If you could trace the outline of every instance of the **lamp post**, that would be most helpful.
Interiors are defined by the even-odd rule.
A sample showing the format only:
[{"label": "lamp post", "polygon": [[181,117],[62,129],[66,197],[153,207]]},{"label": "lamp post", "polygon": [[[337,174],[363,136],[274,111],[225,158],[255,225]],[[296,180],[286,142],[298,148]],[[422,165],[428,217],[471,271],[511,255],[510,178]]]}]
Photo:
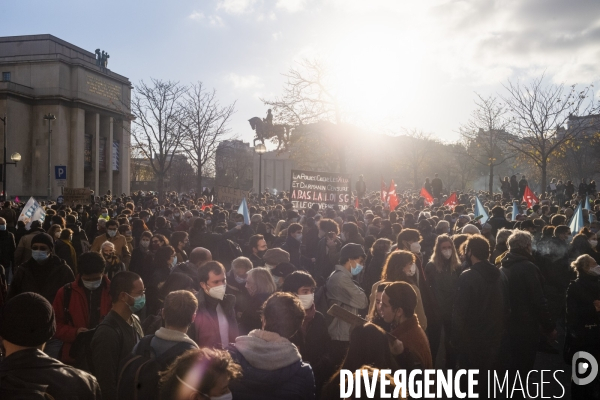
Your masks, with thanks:
[{"label": "lamp post", "polygon": [[18,153],[13,153],[11,156],[12,163],[7,161],[7,130],[6,132],[7,117],[5,114],[4,117],[0,119],[3,123],[4,144],[3,157],[2,179],[3,185],[3,192],[4,200],[8,200],[7,189],[7,173],[6,169],[7,165],[11,164],[16,166],[19,161],[21,161],[21,155]]},{"label": "lamp post", "polygon": [[261,189],[262,183],[262,154],[266,152],[266,148],[264,144],[260,143],[259,144],[255,146],[255,152],[259,154],[259,180],[258,197],[258,201],[260,205],[261,203],[261,195],[262,187]]},{"label": "lamp post", "polygon": [[42,118],[45,118],[43,119],[48,121],[48,199],[49,201],[52,197],[51,174],[51,132],[52,134],[51,125],[51,121],[56,119],[56,117],[52,114],[49,113]]}]

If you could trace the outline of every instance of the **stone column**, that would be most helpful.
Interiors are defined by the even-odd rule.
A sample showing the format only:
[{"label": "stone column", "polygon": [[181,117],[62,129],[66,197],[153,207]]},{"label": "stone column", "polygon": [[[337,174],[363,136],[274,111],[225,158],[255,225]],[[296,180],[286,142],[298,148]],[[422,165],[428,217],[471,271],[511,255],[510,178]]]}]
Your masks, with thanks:
[{"label": "stone column", "polygon": [[67,187],[84,188],[84,154],[85,132],[85,110],[78,108],[73,108],[71,112],[70,139],[70,153],[68,167],[68,176]]},{"label": "stone column", "polygon": [[100,174],[99,167],[99,163],[100,131],[100,116],[97,112],[95,115],[94,144],[94,186],[94,190],[95,196],[99,196],[99,186]]},{"label": "stone column", "polygon": [[106,168],[107,178],[107,190],[110,190],[113,196],[115,195],[113,188],[113,140],[114,136],[113,125],[113,119],[111,116],[108,120],[108,135],[106,147],[105,151],[107,152],[106,154],[107,164]]},{"label": "stone column", "polygon": [[121,193],[130,194],[130,178],[131,180],[130,171],[130,151],[131,135],[130,137],[131,122],[124,119],[121,125],[120,156],[120,166],[119,177],[121,186],[119,196]]}]

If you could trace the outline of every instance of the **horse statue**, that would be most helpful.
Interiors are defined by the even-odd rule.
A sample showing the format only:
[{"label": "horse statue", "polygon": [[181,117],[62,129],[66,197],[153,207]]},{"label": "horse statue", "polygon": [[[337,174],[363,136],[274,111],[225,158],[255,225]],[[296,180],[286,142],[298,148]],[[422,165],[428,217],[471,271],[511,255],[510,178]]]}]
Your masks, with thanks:
[{"label": "horse statue", "polygon": [[258,140],[264,144],[266,139],[277,138],[278,144],[277,150],[279,150],[282,144],[286,150],[290,137],[290,127],[287,125],[283,125],[277,124],[273,125],[269,124],[259,117],[254,117],[248,120],[251,127],[256,133],[256,137],[254,140],[254,146]]}]

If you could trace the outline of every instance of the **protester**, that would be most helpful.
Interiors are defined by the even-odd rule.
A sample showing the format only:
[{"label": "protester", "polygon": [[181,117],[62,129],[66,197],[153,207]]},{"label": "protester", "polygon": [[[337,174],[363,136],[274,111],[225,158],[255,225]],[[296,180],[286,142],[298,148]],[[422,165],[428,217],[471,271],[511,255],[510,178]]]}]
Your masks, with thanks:
[{"label": "protester", "polygon": [[238,326],[235,311],[235,296],[226,294],[226,273],[225,269],[221,263],[214,261],[210,261],[198,268],[198,277],[201,289],[197,294],[198,302],[198,307],[191,335],[197,344],[201,347],[226,348],[229,343],[233,342],[238,335]]},{"label": "protester", "polygon": [[247,279],[245,287],[248,291],[250,298],[245,309],[240,316],[240,333],[247,334],[255,329],[260,329],[261,325],[261,320],[260,311],[264,302],[276,291],[276,286],[272,276],[268,269],[263,267],[250,269],[247,273]]},{"label": "protester", "polygon": [[127,246],[126,237],[118,233],[118,229],[119,223],[115,220],[110,220],[106,222],[106,233],[95,238],[92,244],[91,251],[100,252],[103,244],[107,241],[113,244],[116,256],[127,266],[129,263],[131,255]]},{"label": "protester", "polygon": [[236,316],[238,320],[247,307],[250,300],[250,295],[246,286],[248,272],[254,267],[252,263],[247,257],[239,257],[232,261],[232,268],[227,274],[227,283],[226,294],[236,296],[235,304]]},{"label": "protester", "polygon": [[[331,274],[326,283],[326,296],[328,307],[334,304],[336,304],[354,314],[358,314],[358,310],[368,307],[368,301],[367,297],[360,287],[353,282],[352,278],[361,272],[366,255],[361,245],[350,243],[341,248],[339,263]],[[332,340],[331,347],[331,358],[335,365],[339,365],[344,357],[349,345],[351,325],[349,323],[335,317],[327,329]]]},{"label": "protester", "polygon": [[34,293],[26,292],[14,297],[7,302],[0,317],[0,336],[3,340],[3,346],[5,351],[4,358],[0,364],[0,398],[9,400],[14,399],[44,398],[63,399],[71,398],[84,399],[107,399],[101,395],[99,384],[94,377],[84,372],[62,363],[48,356],[43,352],[45,344],[56,332],[55,314],[51,305],[44,297]]},{"label": "protester", "polygon": [[[16,271],[15,259],[15,255],[16,247],[15,237],[12,232],[8,231],[8,227],[7,220],[0,217],[0,265],[2,265],[6,271],[8,275],[13,276]],[[1,210],[6,210],[6,207]],[[14,231],[14,224],[13,229]]]},{"label": "protester", "polygon": [[170,242],[172,246],[173,246],[175,250],[176,260],[176,264],[183,263],[188,261],[188,256],[185,250],[189,244],[189,236],[187,232],[177,231],[172,234]]},{"label": "protester", "polygon": [[[300,328],[306,315],[302,305],[298,298],[288,293],[276,293],[267,300],[262,308],[262,327],[236,339],[230,350],[233,360],[242,367],[242,377],[230,383],[231,391],[234,399],[238,400],[287,399],[315,399],[315,383],[313,373],[310,365],[304,363],[298,350],[290,339]],[[250,271],[256,271],[262,268],[256,268]]]},{"label": "protester", "polygon": [[92,372],[96,377],[101,388],[103,399],[113,400],[117,399],[117,388],[119,368],[120,364],[132,351],[137,342],[144,336],[139,319],[134,313],[140,311],[145,305],[145,292],[144,285],[139,275],[128,271],[116,273],[110,285],[110,295],[112,303],[112,309],[96,329],[91,342],[92,360]]},{"label": "protester", "polygon": [[116,273],[121,272],[126,270],[125,265],[120,259],[116,253],[115,247],[113,243],[109,241],[105,241],[101,246],[100,252],[103,257],[105,261],[105,272],[109,279],[112,279]]},{"label": "protester", "polygon": [[189,260],[185,262],[179,264],[172,268],[171,273],[182,273],[188,275],[194,282],[195,290],[200,290],[200,282],[198,273],[198,269],[203,265],[208,262],[212,261],[212,254],[206,249],[199,247],[192,250]]},{"label": "protester", "polygon": [[132,253],[131,261],[129,266],[129,270],[136,273],[141,276],[143,280],[149,281],[151,276],[151,266],[153,262],[153,255],[150,251],[150,243],[153,235],[148,231],[143,231],[140,236],[137,247],[135,247]]},{"label": "protester", "polygon": [[258,234],[251,237],[249,243],[249,248],[251,252],[249,258],[252,263],[253,267],[259,267],[264,266],[265,262],[264,263],[263,257],[267,250],[267,243],[263,235]]},{"label": "protester", "polygon": [[110,287],[110,281],[104,273],[105,265],[104,259],[96,253],[88,252],[79,257],[80,270],[74,281],[65,285],[58,290],[52,306],[55,312],[57,329],[55,337],[63,343],[60,355],[60,360],[66,363],[72,364],[76,361],[69,354],[70,349],[79,334],[95,328],[111,310],[112,305],[109,291]]},{"label": "protester", "polygon": [[17,267],[29,260],[31,257],[31,242],[34,236],[45,231],[40,227],[42,226],[41,222],[36,220],[36,221],[31,222],[31,226],[29,231],[25,235],[21,237],[15,250],[14,259],[15,267]]}]

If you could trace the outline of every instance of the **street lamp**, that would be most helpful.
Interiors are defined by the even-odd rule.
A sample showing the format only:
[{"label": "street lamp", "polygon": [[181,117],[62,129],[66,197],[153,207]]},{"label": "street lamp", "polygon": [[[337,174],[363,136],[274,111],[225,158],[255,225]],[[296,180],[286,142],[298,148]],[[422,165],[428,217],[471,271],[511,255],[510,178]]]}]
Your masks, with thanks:
[{"label": "street lamp", "polygon": [[21,155],[18,153],[13,153],[11,156],[11,160],[14,162],[7,162],[7,134],[6,129],[7,117],[5,114],[4,117],[0,119],[3,123],[4,143],[4,150],[2,174],[3,188],[3,192],[4,200],[8,200],[7,191],[7,182],[6,184],[7,177],[7,173],[6,168],[8,164],[13,164],[16,168],[17,162],[21,161]]},{"label": "street lamp", "polygon": [[48,134],[49,132],[48,141],[48,199],[49,201],[52,197],[51,174],[51,132],[52,134],[51,125],[51,121],[56,119],[56,117],[52,114],[49,113],[43,117],[43,119],[48,121]]},{"label": "street lamp", "polygon": [[255,152],[259,154],[259,180],[258,201],[260,205],[261,203],[261,195],[262,187],[261,189],[262,181],[262,154],[266,152],[266,148],[264,144],[260,143],[259,144],[255,146]]}]

